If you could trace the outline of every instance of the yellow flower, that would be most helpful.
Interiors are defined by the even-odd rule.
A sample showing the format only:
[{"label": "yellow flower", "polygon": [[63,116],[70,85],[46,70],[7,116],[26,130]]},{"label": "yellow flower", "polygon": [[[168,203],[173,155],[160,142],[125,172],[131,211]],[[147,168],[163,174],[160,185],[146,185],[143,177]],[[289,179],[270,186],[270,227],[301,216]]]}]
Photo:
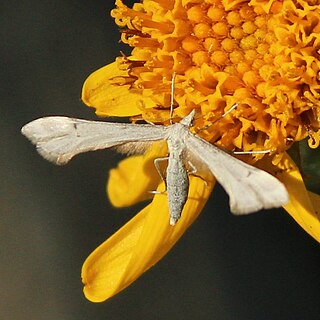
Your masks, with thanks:
[{"label": "yellow flower", "polygon": [[[134,48],[129,56],[119,57],[115,62],[96,71],[84,83],[82,99],[88,105],[94,107],[99,116],[129,116],[134,121],[141,118],[156,123],[168,124],[171,93],[170,89],[172,74],[176,72],[174,115],[179,119],[196,108],[196,129],[209,127],[200,133],[203,138],[226,149],[248,151],[271,150],[270,154],[255,154],[243,156],[243,160],[266,170],[278,177],[286,186],[290,195],[290,202],[284,207],[289,213],[311,236],[320,242],[320,226],[318,212],[320,205],[320,197],[307,191],[298,168],[286,152],[293,143],[309,137],[309,147],[319,147],[320,135],[319,127],[320,117],[320,6],[316,0],[233,0],[145,0],[128,9],[120,0],[116,0],[116,8],[110,13],[122,30],[121,40]],[[95,302],[103,301],[124,289],[165,255],[200,213],[215,183],[209,179],[207,183],[196,177],[190,177],[189,199],[176,226],[170,227],[166,195],[156,194],[151,203],[91,254],[83,265],[82,276],[85,285],[84,292],[88,299]],[[157,142],[146,155],[131,157],[121,162],[118,168],[111,171],[107,189],[111,202],[116,206],[127,206],[150,197],[149,190],[163,190],[163,185],[153,167],[153,159],[166,154],[166,147]],[[235,110],[211,126],[209,126],[236,103],[240,104]]]}]

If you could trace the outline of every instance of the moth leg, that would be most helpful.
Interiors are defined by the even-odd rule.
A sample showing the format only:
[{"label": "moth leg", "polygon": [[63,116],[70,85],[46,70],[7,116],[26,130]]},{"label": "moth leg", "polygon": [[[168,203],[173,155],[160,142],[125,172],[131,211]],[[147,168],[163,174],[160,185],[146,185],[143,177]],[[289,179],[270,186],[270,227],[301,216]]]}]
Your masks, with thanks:
[{"label": "moth leg", "polygon": [[265,150],[249,151],[231,151],[232,154],[237,155],[256,154],[267,154],[272,152],[272,150],[268,149],[269,150]]},{"label": "moth leg", "polygon": [[239,103],[236,103],[222,115],[211,123],[212,124],[207,125],[200,129],[197,133],[201,132],[207,129],[212,126],[219,121],[225,117],[235,109],[239,106]]},{"label": "moth leg", "polygon": [[191,175],[195,175],[196,177],[197,169],[195,165],[192,165],[194,164],[190,161],[188,161],[188,164],[191,169],[192,170],[188,170],[188,174]]},{"label": "moth leg", "polygon": [[205,182],[203,183],[207,184],[205,185],[208,186],[208,184],[206,180],[204,178],[197,174],[198,171],[195,165],[190,161],[188,161],[188,164],[191,170],[188,170],[188,174],[199,178]]},{"label": "moth leg", "polygon": [[163,191],[149,191],[150,193],[155,194],[161,194],[165,193],[167,188],[166,185],[166,178],[163,174],[160,167],[159,163],[164,161],[168,161],[169,157],[163,157],[161,158],[157,158],[154,160],[154,164],[157,171],[159,175],[165,184],[165,190]]}]

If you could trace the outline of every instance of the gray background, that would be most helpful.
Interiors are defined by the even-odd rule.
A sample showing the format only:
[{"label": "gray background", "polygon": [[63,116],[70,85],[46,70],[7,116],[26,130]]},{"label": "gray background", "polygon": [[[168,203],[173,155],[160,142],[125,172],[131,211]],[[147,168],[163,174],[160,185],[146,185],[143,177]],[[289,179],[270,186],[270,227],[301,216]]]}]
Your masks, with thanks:
[{"label": "gray background", "polygon": [[0,133],[1,137],[0,170],[0,208],[1,212],[0,235],[0,274],[1,280],[0,303],[0,319],[81,320],[90,319],[222,319],[320,319],[320,251],[317,243],[300,229],[283,210],[265,211],[248,217],[236,218],[229,213],[227,196],[220,187],[216,188],[203,213],[166,258],[121,294],[102,304],[94,304],[83,298],[80,269],[87,255],[142,207],[119,210],[110,207],[104,190],[109,168],[115,166],[120,157],[114,153],[102,151],[79,156],[66,167],[56,167],[40,158],[31,145],[19,132],[22,125],[43,115],[63,115],[95,119],[94,112],[82,104],[79,97],[83,81],[91,72],[113,60],[124,48],[117,42],[120,36],[108,13],[114,2],[105,0],[56,0],[2,1],[0,5],[1,39]]}]

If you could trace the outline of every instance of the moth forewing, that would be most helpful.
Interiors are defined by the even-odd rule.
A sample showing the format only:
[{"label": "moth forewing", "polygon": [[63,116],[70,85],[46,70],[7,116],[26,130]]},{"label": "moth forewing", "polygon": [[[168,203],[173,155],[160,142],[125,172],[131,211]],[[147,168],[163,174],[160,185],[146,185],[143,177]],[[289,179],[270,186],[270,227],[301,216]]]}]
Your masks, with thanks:
[{"label": "moth forewing", "polygon": [[[39,153],[46,159],[58,165],[64,165],[76,155],[81,153],[123,145],[121,152],[127,152],[129,148],[131,153],[140,152],[150,145],[150,142],[161,140],[165,138],[167,131],[167,127],[158,125],[140,124],[115,123],[98,121],[90,121],[79,119],[57,116],[46,117],[35,120],[25,125],[21,130],[22,134],[26,136],[36,147]],[[125,147],[125,143],[131,143],[131,148]],[[132,148],[135,143],[136,149]]]},{"label": "moth forewing", "polygon": [[[235,158],[199,137],[189,131],[195,113],[194,109],[178,123],[172,124],[166,127],[161,125],[116,123],[97,121],[90,121],[65,117],[44,117],[31,122],[24,126],[21,131],[36,146],[39,153],[48,160],[56,164],[62,165],[67,163],[71,158],[80,153],[113,147],[117,148],[120,152],[131,153],[141,153],[153,142],[161,140],[167,140],[169,152],[168,163],[165,180],[167,189],[170,212],[170,224],[175,224],[179,219],[188,195],[188,177],[187,168],[189,163],[198,176],[205,166],[224,188],[230,197],[230,210],[236,214],[247,214],[265,208],[279,207],[288,201],[288,194],[283,184],[274,177],[263,171],[247,164]],[[191,158],[185,157],[191,154]]]},{"label": "moth forewing", "polygon": [[285,186],[277,179],[268,173],[245,163],[223,151],[222,150],[190,132],[186,139],[186,147],[190,153],[204,163],[223,187],[229,196],[230,200],[230,209],[232,213],[239,215],[252,213],[264,209],[279,207],[287,203],[289,198]]}]

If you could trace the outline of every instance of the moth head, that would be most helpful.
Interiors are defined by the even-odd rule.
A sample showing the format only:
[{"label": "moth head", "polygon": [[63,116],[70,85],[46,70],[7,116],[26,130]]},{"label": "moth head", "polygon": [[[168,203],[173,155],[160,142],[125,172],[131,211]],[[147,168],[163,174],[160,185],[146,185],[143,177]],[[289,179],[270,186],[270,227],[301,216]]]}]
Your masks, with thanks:
[{"label": "moth head", "polygon": [[193,126],[193,122],[195,114],[195,109],[193,109],[190,113],[181,120],[180,123],[188,127],[189,127]]}]

